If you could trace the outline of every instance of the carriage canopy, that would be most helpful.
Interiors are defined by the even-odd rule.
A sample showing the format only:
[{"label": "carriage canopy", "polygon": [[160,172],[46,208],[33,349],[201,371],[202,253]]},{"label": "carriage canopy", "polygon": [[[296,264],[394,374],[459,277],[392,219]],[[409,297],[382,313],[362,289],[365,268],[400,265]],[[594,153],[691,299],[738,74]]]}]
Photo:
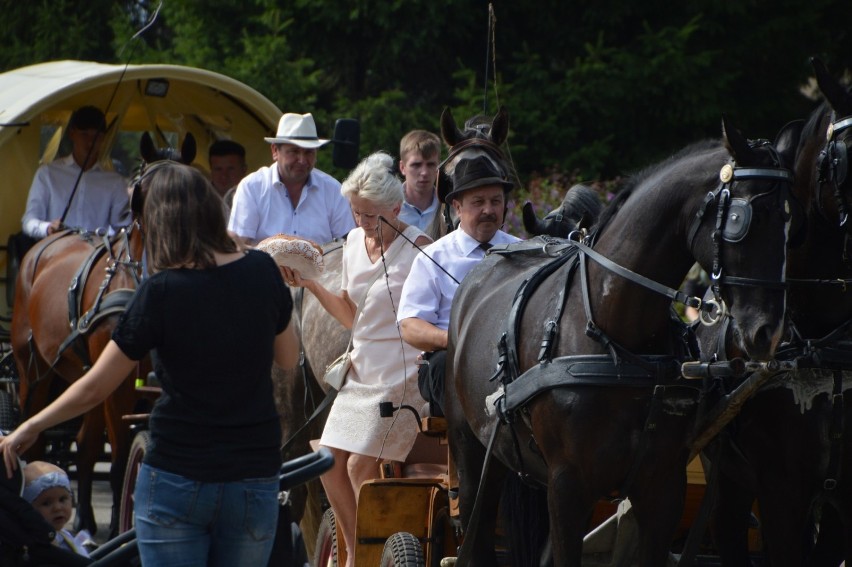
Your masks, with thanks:
[{"label": "carriage canopy", "polygon": [[[207,147],[217,139],[232,139],[246,147],[249,171],[269,163],[270,152],[263,138],[274,132],[282,112],[276,105],[254,89],[232,78],[202,69],[172,65],[118,65],[66,60],[36,64],[0,74],[0,171],[4,172],[0,186],[0,245],[5,244],[10,235],[19,231],[30,184],[38,166],[66,153],[64,132],[71,114],[78,107],[89,104],[105,109],[109,128],[102,152],[102,163],[127,175],[137,163],[139,138],[144,131],[150,132],[158,145],[178,147],[187,133],[192,133],[198,145],[198,154],[193,165],[208,172]],[[8,259],[4,252],[0,257],[0,274],[5,274]]]}]

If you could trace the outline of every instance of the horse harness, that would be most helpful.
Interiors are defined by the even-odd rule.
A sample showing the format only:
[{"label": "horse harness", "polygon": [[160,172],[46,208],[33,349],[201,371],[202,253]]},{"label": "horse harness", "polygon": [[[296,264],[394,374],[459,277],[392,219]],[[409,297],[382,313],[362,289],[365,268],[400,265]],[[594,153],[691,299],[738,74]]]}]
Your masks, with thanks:
[{"label": "horse harness", "polygon": [[[499,340],[497,369],[491,380],[500,378],[504,390],[494,403],[501,423],[510,425],[522,476],[526,477],[514,423],[520,414],[529,427],[527,404],[538,395],[554,388],[574,386],[599,386],[653,387],[652,397],[639,443],[639,450],[619,494],[624,495],[629,491],[662,411],[665,394],[672,388],[700,391],[700,387],[684,380],[679,367],[687,356],[697,357],[694,337],[682,323],[678,324],[681,340],[679,354],[637,355],[617,343],[594,323],[586,265],[589,258],[612,272],[659,294],[699,310],[706,324],[711,324],[727,312],[721,297],[720,284],[783,287],[784,281],[763,280],[723,274],[720,249],[723,242],[736,243],[745,237],[750,227],[752,200],[768,194],[764,193],[748,198],[730,198],[730,187],[736,180],[757,178],[785,182],[781,197],[786,203],[791,173],[780,166],[776,156],[776,168],[739,168],[727,163],[720,172],[720,185],[706,196],[688,232],[688,246],[692,251],[695,237],[705,215],[714,205],[717,210],[712,240],[714,246],[713,265],[714,299],[706,302],[663,285],[621,266],[592,249],[595,236],[585,237],[579,233],[572,234],[567,241],[542,237],[543,245],[534,244],[535,240],[517,244],[495,246],[488,252],[505,255],[530,251],[533,246],[552,258],[522,283],[516,294],[506,322],[506,330]],[[565,281],[558,294],[554,316],[545,323],[537,365],[521,373],[517,350],[522,316],[529,299],[542,282],[566,263]],[[610,354],[552,356],[571,281],[579,265],[582,295],[586,319],[586,334],[606,348]]]},{"label": "horse harness", "polygon": [[[90,367],[92,362],[85,342],[80,340],[99,322],[109,316],[123,312],[136,290],[125,288],[106,292],[119,267],[127,267],[133,276],[137,288],[141,281],[141,263],[132,259],[130,255],[129,235],[133,228],[133,224],[129,229],[122,229],[112,240],[104,234],[67,230],[39,251],[34,264],[34,273],[41,255],[53,242],[71,235],[78,234],[89,243],[96,235],[102,238],[79,268],[70,283],[67,297],[70,334],[61,344],[50,368],[54,368],[58,363],[62,354],[70,345],[86,367]],[[91,308],[83,312],[83,294],[95,265],[106,254],[108,258],[105,277],[99,287],[97,295]],[[120,247],[117,254],[113,254],[113,247],[116,242],[120,242]],[[43,377],[38,377],[32,385],[36,384]],[[29,339],[31,344],[33,340],[32,334]]]},{"label": "horse harness", "polygon": [[[131,225],[129,229],[122,229],[112,241],[104,234],[101,241],[93,250],[72,279],[68,292],[68,312],[71,332],[59,348],[54,364],[55,365],[66,348],[73,344],[75,351],[88,368],[92,363],[86,344],[78,339],[86,335],[98,322],[111,315],[123,313],[135,293],[135,289],[123,288],[107,292],[108,287],[119,268],[126,267],[133,277],[136,288],[141,284],[141,262],[131,259],[129,236],[135,225]],[[94,266],[104,255],[108,256],[105,274],[91,308],[83,313],[83,294]],[[113,255],[113,246],[117,241],[120,245],[117,254]]]},{"label": "horse harness", "polygon": [[846,200],[840,190],[847,178],[849,165],[848,161],[848,149],[845,141],[836,139],[837,134],[848,128],[852,127],[852,116],[848,116],[835,121],[833,111],[826,135],[826,143],[821,151],[817,160],[818,181],[817,186],[817,205],[821,214],[825,217],[821,204],[820,195],[821,189],[824,184],[831,186],[838,206],[838,211],[840,219],[839,226],[844,226],[847,222],[849,213]]},{"label": "horse harness", "polygon": [[[499,340],[497,369],[489,380],[501,379],[503,392],[494,403],[501,423],[510,426],[513,444],[520,467],[520,477],[528,481],[515,424],[519,416],[526,424],[526,428],[531,431],[527,404],[539,394],[552,389],[571,386],[624,387],[654,387],[652,399],[640,442],[643,449],[649,441],[649,432],[654,430],[663,407],[664,394],[669,387],[694,387],[680,380],[680,357],[669,355],[635,355],[611,340],[595,326],[590,316],[587,320],[586,334],[605,345],[611,354],[590,354],[554,357],[553,353],[569,289],[579,266],[581,275],[584,304],[588,304],[588,288],[584,265],[584,249],[589,250],[583,242],[540,236],[532,240],[516,244],[495,246],[488,252],[501,255],[529,254],[535,246],[551,258],[522,283],[516,294],[507,319],[506,330]],[[522,316],[528,301],[543,282],[563,266],[564,281],[557,296],[554,316],[546,321],[538,357],[539,364],[521,374],[517,350],[517,344]],[[698,306],[697,298],[689,298],[680,291],[665,289],[671,291],[671,296]],[[636,461],[624,486],[619,491],[620,495],[626,493],[638,467]],[[644,278],[618,265],[619,269],[644,279]],[[540,454],[532,437],[533,452]],[[684,342],[684,351],[690,350]]]}]

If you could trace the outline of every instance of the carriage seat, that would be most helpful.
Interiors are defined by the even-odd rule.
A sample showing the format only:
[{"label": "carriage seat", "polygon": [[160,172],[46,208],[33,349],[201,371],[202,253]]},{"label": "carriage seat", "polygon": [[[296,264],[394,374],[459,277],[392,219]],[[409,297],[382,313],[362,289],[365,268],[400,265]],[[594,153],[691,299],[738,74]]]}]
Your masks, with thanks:
[{"label": "carriage seat", "polygon": [[442,478],[448,474],[448,447],[446,439],[447,426],[445,417],[434,417],[429,415],[429,405],[427,401],[423,406],[420,412],[421,420],[421,428],[417,435],[414,445],[406,459],[395,473],[404,478]]},{"label": "carriage seat", "polygon": [[419,432],[413,447],[401,468],[401,477],[406,478],[440,478],[448,474],[448,446],[442,439]]}]

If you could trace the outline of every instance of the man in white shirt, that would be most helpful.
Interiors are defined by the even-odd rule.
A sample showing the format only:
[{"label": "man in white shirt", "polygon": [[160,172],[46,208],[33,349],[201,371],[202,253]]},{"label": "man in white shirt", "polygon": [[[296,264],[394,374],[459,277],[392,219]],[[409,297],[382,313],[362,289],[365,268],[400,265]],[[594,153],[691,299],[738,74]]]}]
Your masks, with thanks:
[{"label": "man in white shirt", "polygon": [[415,226],[423,231],[427,231],[439,207],[439,202],[436,192],[436,185],[441,147],[440,139],[433,133],[423,130],[411,130],[400,140],[400,171],[406,180],[403,185],[404,193],[404,201],[398,218],[407,224]]},{"label": "man in white shirt", "polygon": [[327,144],[329,140],[319,139],[312,115],[287,113],[280,119],[276,137],[264,138],[271,146],[273,164],[248,175],[239,184],[235,193],[228,226],[228,230],[239,238],[245,245],[253,245],[268,237],[278,234],[289,234],[321,244],[346,235],[356,225],[348,202],[340,193],[340,182],[315,167],[317,149]]},{"label": "man in white shirt", "polygon": [[506,210],[506,195],[514,184],[485,156],[459,161],[452,176],[453,188],[446,198],[446,202],[454,207],[459,217],[459,227],[424,249],[425,254],[416,256],[404,285],[397,316],[404,340],[424,352],[428,365],[421,366],[419,380],[421,394],[428,401],[433,415],[443,415],[442,407],[446,352],[451,304],[458,285],[485,255],[485,251],[493,245],[515,242],[519,239],[500,230]]},{"label": "man in white shirt", "polygon": [[131,218],[126,180],[116,172],[104,170],[99,161],[106,125],[105,116],[100,110],[92,106],[83,106],[73,113],[68,125],[68,136],[72,144],[72,154],[39,167],[32,182],[22,223],[23,233],[35,239],[40,239],[66,227],[93,231],[99,227],[111,232],[130,224]]}]

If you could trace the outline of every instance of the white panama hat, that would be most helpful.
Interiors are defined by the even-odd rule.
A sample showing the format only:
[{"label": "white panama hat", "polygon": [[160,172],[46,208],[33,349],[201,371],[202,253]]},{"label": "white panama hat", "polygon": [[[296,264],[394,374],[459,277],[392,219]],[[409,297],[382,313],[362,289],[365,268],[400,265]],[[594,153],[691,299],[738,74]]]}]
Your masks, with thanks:
[{"label": "white panama hat", "polygon": [[265,141],[271,144],[291,144],[308,149],[315,149],[327,144],[330,140],[318,138],[315,122],[311,113],[307,113],[302,115],[293,113],[285,113],[279,121],[276,137],[264,137]]}]

